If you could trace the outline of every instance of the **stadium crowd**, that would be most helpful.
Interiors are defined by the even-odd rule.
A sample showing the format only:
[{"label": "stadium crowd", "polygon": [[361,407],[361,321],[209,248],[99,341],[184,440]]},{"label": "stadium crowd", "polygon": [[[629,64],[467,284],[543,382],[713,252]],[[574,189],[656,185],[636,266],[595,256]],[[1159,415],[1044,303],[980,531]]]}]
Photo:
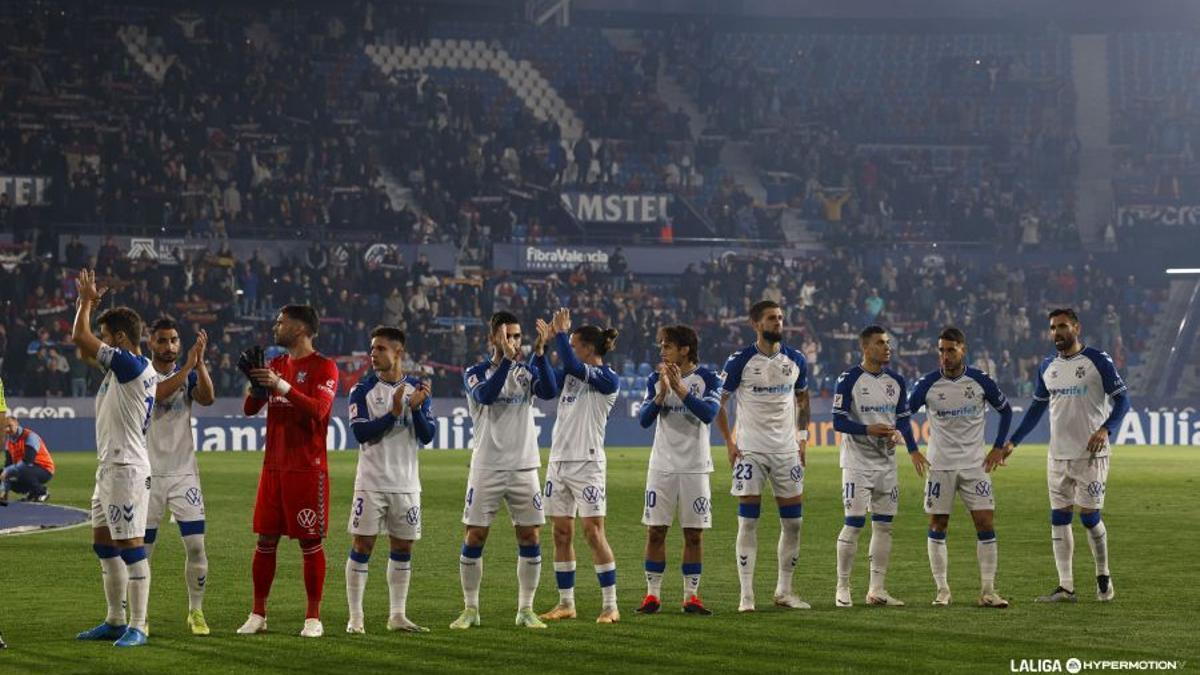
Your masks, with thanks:
[{"label": "stadium crowd", "polygon": [[704,361],[720,366],[726,356],[752,338],[743,314],[753,301],[772,298],[788,308],[788,339],[808,357],[817,389],[827,395],[838,373],[857,359],[857,329],[872,322],[890,327],[897,341],[896,367],[910,379],[934,367],[935,334],[944,323],[966,330],[974,362],[994,374],[1008,392],[1028,394],[1036,364],[1049,350],[1043,329],[1045,308],[1056,305],[1077,306],[1088,338],[1112,353],[1119,367],[1135,362],[1144,349],[1159,293],[1140,286],[1134,278],[1117,279],[1093,264],[1061,269],[1043,266],[977,268],[972,261],[934,255],[865,256],[861,250],[835,249],[832,253],[789,259],[768,252],[756,257],[727,256],[674,276],[632,274],[618,254],[602,269],[581,266],[558,275],[466,272],[460,276],[433,271],[426,256],[404,261],[394,250],[378,263],[365,263],[362,247],[351,246],[348,257],[330,256],[326,245],[314,243],[301,255],[271,266],[258,254],[239,260],[226,245],[209,254],[185,254],[179,264],[130,258],[110,239],[94,252],[78,241],[69,242],[62,260],[27,257],[0,270],[0,301],[5,309],[0,334],[4,379],[14,395],[86,395],[93,376],[66,341],[73,310],[72,270],[84,265],[98,269],[102,283],[112,288],[108,302],[130,305],[150,321],[164,314],[182,323],[185,345],[200,327],[208,330],[215,384],[220,395],[239,395],[243,383],[234,367],[238,352],[253,343],[266,344],[275,308],[287,302],[311,302],[322,316],[321,351],[337,357],[346,374],[362,372],[367,331],[378,323],[397,325],[408,332],[409,370],[430,376],[439,395],[456,395],[461,389],[460,371],[486,350],[485,320],[494,310],[509,309],[529,323],[563,305],[575,311],[575,322],[611,325],[622,332],[610,361],[625,376],[634,376],[658,360],[655,336],[658,326],[685,322],[699,328]]}]

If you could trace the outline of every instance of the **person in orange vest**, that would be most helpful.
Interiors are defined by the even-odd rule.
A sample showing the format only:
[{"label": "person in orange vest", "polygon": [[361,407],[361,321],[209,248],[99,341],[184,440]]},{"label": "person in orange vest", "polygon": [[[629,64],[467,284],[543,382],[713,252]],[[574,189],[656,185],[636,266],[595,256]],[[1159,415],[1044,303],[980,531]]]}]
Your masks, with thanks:
[{"label": "person in orange vest", "polygon": [[25,501],[45,502],[50,495],[46,485],[53,477],[55,466],[49,451],[41,437],[30,429],[23,427],[16,418],[9,416],[6,421],[7,433],[5,466],[0,478],[0,500],[7,501],[8,492],[26,494]]}]

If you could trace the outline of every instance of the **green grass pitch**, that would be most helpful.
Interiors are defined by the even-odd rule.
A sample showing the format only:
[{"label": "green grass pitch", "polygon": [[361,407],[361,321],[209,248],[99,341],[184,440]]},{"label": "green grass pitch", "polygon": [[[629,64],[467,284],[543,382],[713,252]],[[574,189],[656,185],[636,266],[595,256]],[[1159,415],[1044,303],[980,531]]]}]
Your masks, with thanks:
[{"label": "green grass pitch", "polygon": [[[186,632],[182,550],[174,524],[164,523],[153,562],[150,645],[122,652],[105,643],[78,643],[72,636],[104,618],[103,595],[88,528],[0,538],[4,593],[0,605],[0,628],[11,647],[0,653],[0,672],[188,673],[193,672],[380,672],[384,669],[490,671],[774,671],[1010,670],[1010,659],[1169,659],[1200,665],[1194,620],[1200,600],[1193,497],[1199,492],[1196,448],[1121,447],[1113,459],[1106,508],[1116,600],[1106,605],[1095,602],[1092,559],[1077,521],[1075,573],[1080,600],[1077,605],[1034,605],[1033,597],[1052,590],[1056,579],[1049,538],[1044,448],[1025,447],[996,475],[999,589],[1014,605],[1006,611],[975,608],[978,581],[973,528],[960,502],[951,520],[949,547],[954,606],[934,609],[925,542],[927,522],[921,507],[923,483],[901,456],[902,491],[888,589],[909,604],[904,608],[865,607],[868,533],[861,539],[854,580],[855,608],[834,609],[835,536],[842,522],[837,454],[831,447],[810,450],[804,528],[795,588],[815,607],[806,612],[771,607],[778,523],[772,507],[763,508],[757,578],[758,613],[740,616],[736,611],[738,588],[733,549],[737,513],[722,448],[715,448],[719,469],[713,475],[715,527],[706,534],[702,594],[714,617],[684,616],[675,611],[682,592],[679,531],[671,532],[663,614],[643,617],[633,613],[644,592],[641,516],[647,449],[618,449],[609,451],[609,537],[617,556],[621,624],[598,627],[599,593],[586,546],[578,540],[577,619],[537,632],[514,627],[516,545],[504,513],[485,550],[481,627],[461,634],[447,629],[461,607],[457,560],[468,453],[459,450],[422,454],[424,537],[415,548],[408,616],[433,630],[424,636],[387,633],[386,546],[374,554],[366,596],[367,636],[347,636],[343,569],[350,538],[345,532],[356,454],[331,452],[333,506],[324,610],[326,638],[299,639],[304,602],[298,546],[285,541],[269,609],[269,635],[235,636],[250,607],[251,514],[261,453],[204,453],[199,460],[207,505],[209,581],[205,607],[213,636],[196,639]],[[58,453],[58,474],[51,485],[54,502],[85,507],[91,494],[95,459],[86,453]],[[549,532],[543,538],[544,571],[534,609],[544,611],[556,601]]]}]

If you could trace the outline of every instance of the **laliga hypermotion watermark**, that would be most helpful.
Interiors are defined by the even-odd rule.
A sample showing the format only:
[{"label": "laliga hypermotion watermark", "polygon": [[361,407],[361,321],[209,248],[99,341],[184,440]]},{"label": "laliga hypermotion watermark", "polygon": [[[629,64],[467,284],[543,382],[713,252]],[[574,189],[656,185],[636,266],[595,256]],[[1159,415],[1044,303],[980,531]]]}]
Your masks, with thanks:
[{"label": "laliga hypermotion watermark", "polygon": [[1072,657],[1067,659],[1010,659],[1010,672],[1019,673],[1039,673],[1062,672],[1076,674],[1085,671],[1173,671],[1182,670],[1187,662],[1182,660],[1143,659],[1139,660],[1121,659],[1117,660],[1111,659],[1084,660]]}]

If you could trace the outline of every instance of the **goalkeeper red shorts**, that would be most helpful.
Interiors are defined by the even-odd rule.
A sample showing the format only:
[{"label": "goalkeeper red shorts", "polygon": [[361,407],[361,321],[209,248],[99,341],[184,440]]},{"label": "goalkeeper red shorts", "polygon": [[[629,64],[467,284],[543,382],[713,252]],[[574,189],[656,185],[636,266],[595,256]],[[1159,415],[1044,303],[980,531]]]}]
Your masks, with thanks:
[{"label": "goalkeeper red shorts", "polygon": [[328,471],[291,471],[263,470],[260,477],[253,520],[254,533],[265,535],[280,536],[285,535],[297,539],[307,539],[322,538],[326,536],[329,517],[330,489]]}]

